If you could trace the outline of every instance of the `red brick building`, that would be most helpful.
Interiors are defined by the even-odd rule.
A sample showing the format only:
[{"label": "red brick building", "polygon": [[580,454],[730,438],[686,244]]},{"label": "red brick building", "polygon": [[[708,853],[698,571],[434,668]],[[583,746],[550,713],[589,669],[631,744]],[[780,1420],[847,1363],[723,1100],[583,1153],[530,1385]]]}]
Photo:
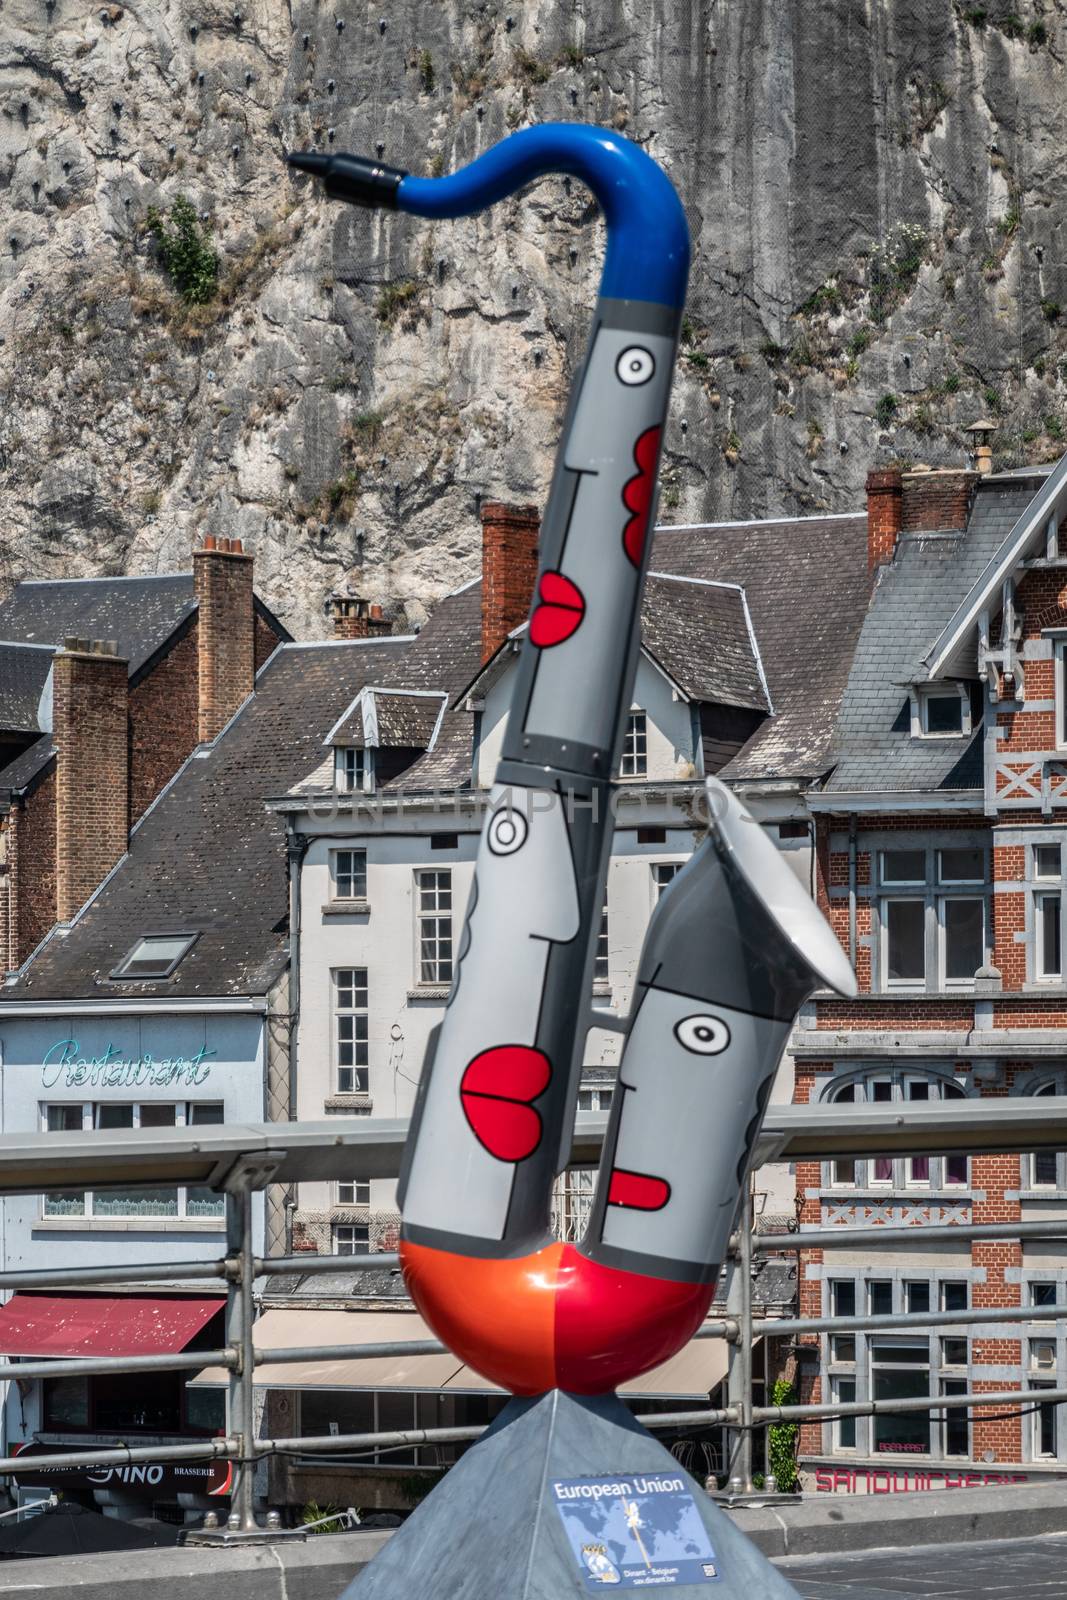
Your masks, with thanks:
[{"label": "red brick building", "polygon": [[[1067,970],[1064,966],[1065,854],[1067,847],[1067,552],[1057,534],[1067,503],[1067,463],[1054,469],[979,476],[969,472],[872,472],[868,485],[872,596],[837,722],[832,773],[808,802],[817,824],[817,894],[854,963],[862,992],[854,1002],[818,997],[808,1006],[795,1037],[796,1100],[916,1104],[934,1099],[1060,1094],[1067,1091]],[[1045,1154],[798,1163],[796,1175],[800,1228],[916,1225],[915,1250],[841,1247],[803,1257],[799,1295],[802,1318],[1039,1305],[1067,1300],[1067,1156]],[[1067,1354],[1062,1328],[1026,1323],[810,1336],[800,1341],[797,1369],[802,1400],[857,1400],[1065,1385]],[[817,1421],[802,1428],[801,1455],[819,1487],[915,1487],[915,1473],[951,1480],[961,1471],[1042,1473],[1067,1468],[1067,1424],[1051,1404],[1024,1415],[977,1410]],[[1064,1215],[1064,1239],[923,1245],[921,1224],[1050,1219]]]},{"label": "red brick building", "polygon": [[288,633],[253,592],[253,563],[239,542],[209,536],[193,557],[193,571],[155,578],[65,580],[21,583],[0,609],[0,962],[6,973],[20,968],[55,923],[69,921],[126,851],[129,832],[198,743],[212,740],[252,691],[255,673]]}]

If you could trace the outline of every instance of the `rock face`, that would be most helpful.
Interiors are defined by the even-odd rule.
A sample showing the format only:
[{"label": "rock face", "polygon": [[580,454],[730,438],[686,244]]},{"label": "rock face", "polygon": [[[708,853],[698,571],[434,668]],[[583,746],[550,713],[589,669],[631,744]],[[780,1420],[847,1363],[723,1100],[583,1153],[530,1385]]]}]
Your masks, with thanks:
[{"label": "rock face", "polygon": [[[580,186],[554,179],[474,220],[437,225],[331,205],[282,163],[288,147],[354,148],[423,174],[449,170],[529,121],[578,118],[626,131],[666,165],[687,203],[694,239],[692,290],[664,464],[661,519],[694,521],[856,507],[872,462],[962,460],[966,422],[998,413],[1001,464],[1058,454],[1067,392],[1067,73],[1063,0],[800,0],[526,0],[359,0],[145,0],[84,6],[71,0],[2,0],[0,7],[0,578],[183,568],[201,531],[242,537],[257,556],[257,587],[296,634],[321,632],[325,594],[345,583],[409,621],[478,568],[478,497],[543,500],[568,377],[580,356],[599,271],[602,225]],[[201,306],[179,298],[145,222],[186,195],[219,254],[219,290]]]}]

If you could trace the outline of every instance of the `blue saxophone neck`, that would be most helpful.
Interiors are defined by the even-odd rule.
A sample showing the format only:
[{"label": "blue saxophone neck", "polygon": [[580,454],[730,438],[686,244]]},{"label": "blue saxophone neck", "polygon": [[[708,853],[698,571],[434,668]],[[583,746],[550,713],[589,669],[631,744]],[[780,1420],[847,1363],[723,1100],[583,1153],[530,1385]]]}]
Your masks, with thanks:
[{"label": "blue saxophone neck", "polygon": [[606,298],[648,302],[678,309],[684,304],[690,252],[688,227],[679,197],[665,173],[639,146],[611,131],[585,124],[550,123],[516,132],[458,171],[439,178],[418,178],[383,164],[347,154],[296,153],[288,158],[290,165],[322,178],[330,196],[367,206],[389,208],[428,218],[453,218],[477,213],[544,175],[557,172],[578,178],[591,190],[604,214],[608,241],[599,293]]}]

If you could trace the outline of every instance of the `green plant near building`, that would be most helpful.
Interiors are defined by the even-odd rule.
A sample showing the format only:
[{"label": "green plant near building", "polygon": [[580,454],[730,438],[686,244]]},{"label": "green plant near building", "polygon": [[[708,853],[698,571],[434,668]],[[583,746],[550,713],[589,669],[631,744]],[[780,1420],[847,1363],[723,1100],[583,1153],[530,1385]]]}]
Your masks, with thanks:
[{"label": "green plant near building", "polygon": [[[767,1453],[768,1467],[777,1480],[778,1491],[791,1494],[797,1490],[799,1478],[796,1458],[799,1429],[796,1422],[779,1422],[769,1425],[767,1437]],[[795,1404],[797,1397],[794,1386],[784,1378],[775,1382],[772,1392],[772,1405],[783,1406]]]},{"label": "green plant near building", "polygon": [[432,93],[435,87],[436,77],[432,55],[428,49],[424,49],[419,52],[417,60],[417,68],[423,89],[428,94]]},{"label": "green plant near building", "polygon": [[161,262],[179,295],[190,305],[207,304],[217,293],[219,272],[219,258],[211,243],[209,229],[200,224],[195,208],[186,196],[178,195],[170,209],[170,227],[157,207],[149,207],[146,218],[146,225],[157,246]]}]

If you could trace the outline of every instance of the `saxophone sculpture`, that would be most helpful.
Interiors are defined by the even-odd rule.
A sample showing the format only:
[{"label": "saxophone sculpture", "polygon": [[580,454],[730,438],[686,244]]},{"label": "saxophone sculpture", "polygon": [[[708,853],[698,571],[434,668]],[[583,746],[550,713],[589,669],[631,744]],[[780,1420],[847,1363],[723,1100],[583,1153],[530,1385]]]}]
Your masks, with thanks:
[{"label": "saxophone sculpture", "polygon": [[855,981],[836,937],[757,824],[723,784],[708,779],[709,836],[661,897],[644,942],[590,1223],[581,1244],[561,1243],[550,1232],[550,1193],[570,1149],[611,840],[610,783],[632,694],[660,451],[688,273],[689,237],[681,202],[664,172],[638,147],[612,131],[562,123],[517,132],[453,175],[427,180],[348,154],[291,156],[292,165],[320,176],[333,197],[436,219],[475,213],[548,172],[571,174],[590,187],[605,217],[608,247],[587,353],[571,394],[541,533],[540,567],[499,766],[489,800],[451,995],[427,1052],[401,1180],[401,1257],[408,1290],[427,1323],[463,1361],[512,1394],[603,1394],[673,1356],[693,1336],[711,1303],[777,1064],[800,1003],[822,983],[850,995]]}]

